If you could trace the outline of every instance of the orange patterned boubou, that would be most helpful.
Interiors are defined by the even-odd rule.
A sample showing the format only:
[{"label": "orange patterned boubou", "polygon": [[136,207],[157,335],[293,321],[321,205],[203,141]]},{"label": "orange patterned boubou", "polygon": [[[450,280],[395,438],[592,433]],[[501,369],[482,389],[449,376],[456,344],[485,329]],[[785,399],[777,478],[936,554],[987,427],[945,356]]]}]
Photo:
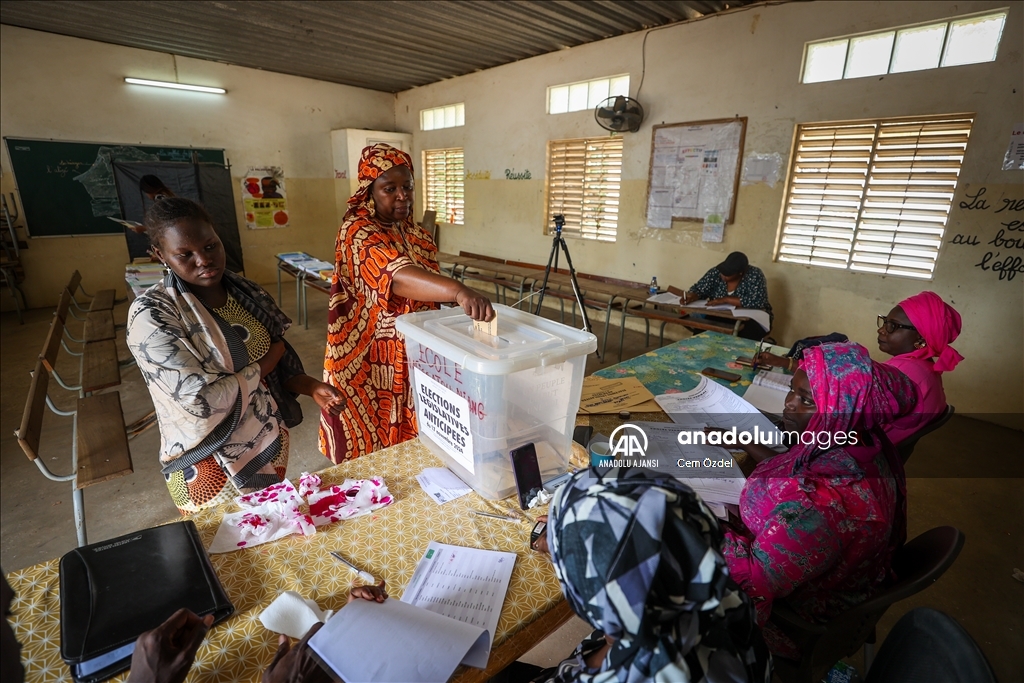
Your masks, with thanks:
[{"label": "orange patterned boubou", "polygon": [[374,180],[393,166],[406,165],[412,170],[410,155],[383,143],[363,149],[358,170],[359,187],[352,197],[337,239],[336,265],[330,294],[324,380],[344,393],[348,402],[338,417],[321,413],[320,448],[335,464],[415,438],[417,432],[404,341],[395,328],[395,318],[405,313],[436,308],[436,304],[410,300],[392,293],[393,275],[405,267],[416,266],[438,273],[434,240],[410,218],[393,224],[377,218],[370,190]]}]

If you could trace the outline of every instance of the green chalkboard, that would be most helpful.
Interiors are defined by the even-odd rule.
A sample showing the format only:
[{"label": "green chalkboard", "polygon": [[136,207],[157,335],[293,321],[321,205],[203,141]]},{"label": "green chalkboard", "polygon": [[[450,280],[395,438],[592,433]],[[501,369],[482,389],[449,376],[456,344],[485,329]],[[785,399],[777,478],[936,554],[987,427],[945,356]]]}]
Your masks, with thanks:
[{"label": "green chalkboard", "polygon": [[6,143],[23,209],[25,222],[31,237],[108,234],[122,234],[123,228],[107,218],[121,216],[111,161],[156,161],[225,163],[224,150],[54,141],[5,137]]}]

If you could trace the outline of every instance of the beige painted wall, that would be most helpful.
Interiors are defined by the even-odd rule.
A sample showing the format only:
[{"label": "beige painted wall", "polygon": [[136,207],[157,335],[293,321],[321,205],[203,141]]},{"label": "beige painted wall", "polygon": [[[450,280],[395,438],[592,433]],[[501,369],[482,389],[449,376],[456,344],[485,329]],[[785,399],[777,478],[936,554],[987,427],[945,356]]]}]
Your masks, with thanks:
[{"label": "beige painted wall", "polygon": [[[1012,126],[1024,119],[1022,52],[1024,4],[1013,1],[998,56],[994,63],[810,85],[797,82],[805,41],[939,19],[1005,6],[990,2],[815,2],[751,8],[651,32],[647,40],[647,70],[640,97],[648,116],[639,133],[625,135],[622,198],[618,239],[613,245],[570,239],[572,257],[578,270],[646,282],[655,274],[661,283],[688,286],[729,251],[742,249],[766,274],[776,316],[775,337],[788,343],[803,336],[840,330],[875,350],[875,317],[902,299],[927,287],[954,303],[964,318],[965,331],[956,346],[968,360],[944,380],[949,401],[962,413],[1002,413],[992,418],[1020,427],[1024,401],[1024,274],[1009,282],[973,266],[982,259],[1007,212],[995,216],[998,200],[986,212],[953,210],[934,280],[927,282],[772,262],[784,184],[740,187],[735,224],[727,227],[724,244],[688,246],[676,242],[637,238],[643,225],[652,125],[738,116],[749,117],[745,152],[778,152],[788,161],[795,123],[876,117],[975,112],[977,116],[958,189],[988,187],[987,197],[1024,197],[1021,172],[999,171]],[[534,262],[546,262],[551,240],[542,234],[546,140],[602,135],[590,111],[547,116],[545,102],[546,86],[629,72],[634,96],[640,83],[642,32],[546,55],[399,93],[396,105],[397,129],[414,131],[415,159],[423,149],[464,146],[466,172],[489,172],[491,180],[466,181],[466,226],[442,226],[441,247],[447,251],[465,250]],[[417,130],[420,109],[465,101],[466,126],[424,133]],[[966,247],[947,243],[957,233],[978,235],[982,246]],[[504,169],[529,170],[533,181],[504,181]],[[674,234],[689,224],[675,222]]]},{"label": "beige painted wall", "polygon": [[[232,166],[236,197],[240,208],[240,178],[249,166],[280,165],[286,176],[291,223],[288,228],[256,231],[239,224],[247,276],[265,284],[275,281],[275,253],[300,249],[331,261],[338,227],[330,130],[349,127],[388,130],[394,126],[394,95],[280,74],[71,38],[3,25],[0,29],[0,130],[3,136],[136,144],[223,148]],[[82,272],[87,290],[115,286],[122,295],[127,249],[122,235],[33,239],[24,254],[25,290],[30,307],[55,305],[60,288],[75,267]],[[175,61],[180,82],[215,85],[229,90],[224,97],[125,85],[124,76],[174,81]],[[2,154],[3,175],[0,189],[6,193],[15,189],[7,151]],[[0,298],[5,310],[12,306],[6,292]]]}]

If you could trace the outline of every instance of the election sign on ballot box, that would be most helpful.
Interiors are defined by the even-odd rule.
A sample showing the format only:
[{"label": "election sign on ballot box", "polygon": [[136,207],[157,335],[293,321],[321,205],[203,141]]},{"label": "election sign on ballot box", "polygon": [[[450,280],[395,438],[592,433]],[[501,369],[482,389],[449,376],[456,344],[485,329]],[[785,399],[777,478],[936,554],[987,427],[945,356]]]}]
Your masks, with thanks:
[{"label": "election sign on ballot box", "polygon": [[471,318],[455,308],[406,314],[397,319],[397,329],[406,336],[406,350],[413,377],[420,440],[480,495],[492,499],[505,498],[516,491],[509,451],[533,442],[544,481],[567,471],[574,423],[580,399],[587,354],[596,350],[596,336],[507,306],[495,305],[498,322],[495,336],[475,327]]}]

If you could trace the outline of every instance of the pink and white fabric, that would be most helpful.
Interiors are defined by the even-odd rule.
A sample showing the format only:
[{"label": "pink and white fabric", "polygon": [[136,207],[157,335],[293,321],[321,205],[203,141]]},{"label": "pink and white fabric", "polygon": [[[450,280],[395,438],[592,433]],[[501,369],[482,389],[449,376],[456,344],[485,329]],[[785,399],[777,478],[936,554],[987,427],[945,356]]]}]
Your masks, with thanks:
[{"label": "pink and white fabric", "polygon": [[314,520],[300,508],[304,502],[288,479],[277,484],[236,498],[236,503],[243,508],[241,512],[226,514],[209,549],[209,553],[221,553],[262,544],[293,534],[312,535],[315,531]]},{"label": "pink and white fabric", "polygon": [[[321,489],[322,481],[318,475],[304,472],[300,477],[298,490],[287,479],[264,489],[237,497],[234,501],[242,508],[241,512],[226,514],[209,549],[209,553],[221,553],[262,544],[293,534],[312,535],[317,527],[338,521],[358,517],[391,504],[394,500],[382,478],[347,480],[342,484]],[[303,510],[308,501],[309,513]]]},{"label": "pink and white fabric", "polygon": [[347,480],[340,485],[334,485],[309,495],[307,499],[314,523],[318,526],[361,516],[391,504],[394,500],[382,478],[377,477],[367,479]]}]

